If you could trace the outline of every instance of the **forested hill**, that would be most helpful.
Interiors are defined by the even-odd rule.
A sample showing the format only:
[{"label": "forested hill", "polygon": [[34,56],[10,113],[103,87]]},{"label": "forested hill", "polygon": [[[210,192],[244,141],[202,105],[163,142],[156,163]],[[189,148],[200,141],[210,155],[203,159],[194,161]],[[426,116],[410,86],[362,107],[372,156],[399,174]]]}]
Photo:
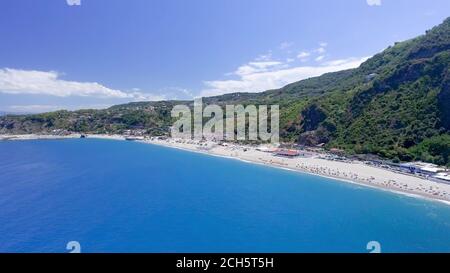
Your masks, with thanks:
[{"label": "forested hill", "polygon": [[[384,157],[402,161],[421,160],[442,164],[449,164],[450,144],[450,17],[440,25],[428,31],[422,36],[393,45],[363,63],[359,68],[327,74],[291,84],[280,89],[257,93],[237,93],[203,99],[206,103],[231,104],[279,104],[281,113],[281,136],[284,141],[312,145],[324,143],[326,148],[339,148],[353,154],[376,154]],[[0,117],[0,133],[26,133],[49,132],[55,129],[64,129],[75,132],[106,133],[120,133],[127,129],[143,129],[152,135],[166,134],[172,122],[170,111],[177,101],[164,101],[162,102],[143,102],[120,105],[103,110],[60,111],[35,115]]]}]

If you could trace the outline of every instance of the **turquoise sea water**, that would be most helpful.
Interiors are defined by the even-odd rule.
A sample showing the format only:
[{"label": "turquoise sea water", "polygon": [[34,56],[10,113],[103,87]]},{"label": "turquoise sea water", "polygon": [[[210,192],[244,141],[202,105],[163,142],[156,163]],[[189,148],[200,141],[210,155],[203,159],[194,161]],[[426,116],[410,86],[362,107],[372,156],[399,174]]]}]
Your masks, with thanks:
[{"label": "turquoise sea water", "polygon": [[0,252],[67,252],[66,245],[69,241],[79,241],[83,252],[368,252],[365,247],[369,241],[379,241],[383,252],[450,252],[450,206],[310,175],[302,174],[221,158],[139,143],[88,139],[0,142]]}]

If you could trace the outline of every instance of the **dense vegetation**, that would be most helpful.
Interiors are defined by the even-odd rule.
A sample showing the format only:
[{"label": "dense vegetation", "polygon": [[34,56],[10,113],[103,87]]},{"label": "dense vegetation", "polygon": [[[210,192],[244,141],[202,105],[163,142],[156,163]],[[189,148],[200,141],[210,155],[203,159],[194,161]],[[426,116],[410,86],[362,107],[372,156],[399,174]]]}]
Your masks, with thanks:
[{"label": "dense vegetation", "polygon": [[[311,145],[323,144],[328,148],[340,148],[351,154],[373,154],[398,161],[421,160],[450,165],[450,17],[440,25],[430,30],[424,35],[408,41],[397,43],[366,61],[359,68],[332,73],[294,83],[280,89],[257,93],[237,93],[203,99],[206,104],[280,104],[281,137],[283,141]],[[48,132],[58,128],[76,132],[109,133],[120,133],[127,129],[141,129],[152,135],[167,134],[172,121],[170,114],[173,105],[186,102],[166,101],[164,102],[142,102],[115,106],[104,110],[82,110],[73,112],[63,111],[34,115],[0,117],[0,133],[19,133]]]}]

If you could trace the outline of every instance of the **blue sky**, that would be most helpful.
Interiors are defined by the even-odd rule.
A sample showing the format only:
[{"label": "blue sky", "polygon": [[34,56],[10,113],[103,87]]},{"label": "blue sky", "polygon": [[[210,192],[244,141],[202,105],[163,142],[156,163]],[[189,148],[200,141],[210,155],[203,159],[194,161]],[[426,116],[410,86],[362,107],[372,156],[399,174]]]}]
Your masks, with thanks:
[{"label": "blue sky", "polygon": [[81,5],[68,5],[67,1],[75,3],[79,0],[2,0],[0,6],[0,111],[13,112],[40,112],[60,109],[101,108],[115,104],[141,100],[184,99],[234,92],[258,92],[283,86],[288,83],[329,72],[358,66],[362,61],[392,44],[421,34],[450,15],[450,1],[444,0],[242,0],[81,0]]}]

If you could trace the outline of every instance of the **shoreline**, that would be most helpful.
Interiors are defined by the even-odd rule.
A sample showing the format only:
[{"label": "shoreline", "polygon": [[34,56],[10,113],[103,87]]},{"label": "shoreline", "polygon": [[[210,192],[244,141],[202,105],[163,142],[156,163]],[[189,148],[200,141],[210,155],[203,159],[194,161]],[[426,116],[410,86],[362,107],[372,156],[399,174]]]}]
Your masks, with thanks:
[{"label": "shoreline", "polygon": [[[248,160],[238,157],[223,155],[187,148],[169,145],[161,143],[155,143],[155,141],[151,141],[145,140],[147,141],[138,141],[146,144],[151,144],[164,147],[177,149],[189,152],[193,152],[198,153],[205,155],[213,156],[230,159],[237,160],[245,163],[252,164],[256,164],[261,166],[274,168],[304,174],[311,175],[338,181],[342,183],[343,182],[359,186],[366,187],[391,193],[404,196],[437,202],[448,205],[450,206],[450,198],[446,199],[438,198],[432,195],[424,194],[412,191],[403,191],[398,189],[376,185],[370,183],[366,183],[361,181],[356,181],[351,179],[347,179],[340,177],[326,175],[293,168],[285,167],[273,164],[267,164],[263,162]],[[428,182],[437,184],[441,185],[439,183],[416,177],[397,173],[385,170],[382,171],[391,173],[408,177],[412,177]]]},{"label": "shoreline", "polygon": [[[450,205],[450,184],[441,183],[410,175],[395,172],[367,165],[357,161],[349,162],[336,161],[320,158],[317,156],[293,158],[278,157],[266,152],[258,151],[253,147],[231,144],[225,146],[219,145],[213,142],[204,142],[200,145],[197,141],[172,139],[160,140],[155,138],[151,139],[136,140],[136,142],[155,145],[208,155],[237,160],[246,163],[287,170],[310,175],[314,175],[338,181],[385,191],[406,196],[434,201],[448,205]],[[72,134],[66,136],[29,134],[31,135],[0,135],[0,140],[15,141],[31,140],[70,139],[80,138],[81,134]],[[94,139],[104,139],[125,141],[127,137],[120,135],[92,135],[90,134],[86,137]]]}]

